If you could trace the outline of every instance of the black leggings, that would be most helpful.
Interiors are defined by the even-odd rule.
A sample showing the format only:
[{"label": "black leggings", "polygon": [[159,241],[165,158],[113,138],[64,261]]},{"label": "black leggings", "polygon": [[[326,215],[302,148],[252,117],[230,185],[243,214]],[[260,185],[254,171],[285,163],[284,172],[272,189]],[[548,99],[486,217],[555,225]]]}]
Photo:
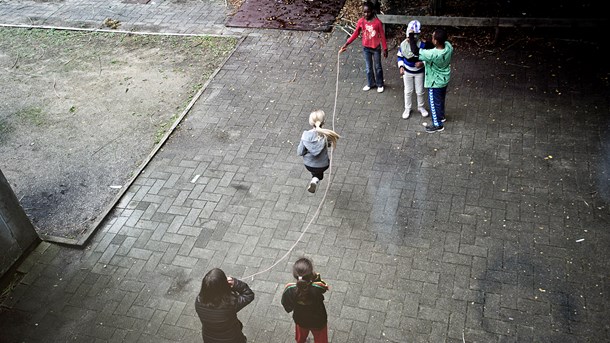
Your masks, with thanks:
[{"label": "black leggings", "polygon": [[320,168],[314,167],[310,167],[305,165],[306,169],[311,172],[311,173],[313,177],[317,177],[320,180],[322,180],[324,176],[324,172],[329,168],[329,166],[323,167],[318,167]]}]

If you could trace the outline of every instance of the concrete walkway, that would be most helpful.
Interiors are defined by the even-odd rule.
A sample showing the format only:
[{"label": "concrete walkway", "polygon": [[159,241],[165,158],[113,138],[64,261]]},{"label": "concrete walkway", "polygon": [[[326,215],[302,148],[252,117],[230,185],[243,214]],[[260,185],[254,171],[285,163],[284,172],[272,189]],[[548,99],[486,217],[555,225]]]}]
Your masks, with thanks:
[{"label": "concrete walkway", "polygon": [[[293,320],[279,305],[284,284],[292,279],[290,267],[299,256],[309,256],[332,288],[326,297],[331,342],[609,342],[609,176],[610,162],[608,88],[602,77],[555,65],[540,52],[510,50],[474,56],[455,50],[453,79],[448,93],[446,131],[427,135],[417,114],[403,121],[402,84],[394,65],[395,48],[385,63],[386,92],[361,92],[366,77],[357,43],[341,56],[339,100],[333,126],[343,136],[334,155],[333,170],[314,196],[305,191],[308,175],[295,151],[309,112],[320,107],[328,113],[330,126],[335,93],[337,52],[346,35],[291,31],[229,29],[223,26],[227,11],[223,1],[164,1],[141,5],[113,1],[69,0],[52,2],[0,1],[0,23],[83,27],[99,27],[106,17],[121,20],[123,30],[183,33],[238,34],[246,37],[168,142],[133,185],[107,221],[83,250],[43,242],[18,269],[25,275],[0,310],[0,342],[201,342],[200,325],[193,306],[203,275],[214,266],[238,278],[265,270],[286,254],[306,227],[308,232],[284,262],[248,281],[256,294],[256,300],[239,313],[249,342],[293,342]],[[330,187],[319,217],[310,223],[330,181]]]}]

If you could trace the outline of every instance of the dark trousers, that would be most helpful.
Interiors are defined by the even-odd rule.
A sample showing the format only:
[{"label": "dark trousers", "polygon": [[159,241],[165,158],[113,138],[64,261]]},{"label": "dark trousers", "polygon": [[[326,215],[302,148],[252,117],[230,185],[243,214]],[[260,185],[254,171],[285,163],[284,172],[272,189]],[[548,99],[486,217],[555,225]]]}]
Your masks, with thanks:
[{"label": "dark trousers", "polygon": [[384,87],[383,70],[381,60],[381,45],[375,49],[363,47],[363,56],[365,60],[366,68],[367,82],[369,87]]},{"label": "dark trousers", "polygon": [[324,176],[324,172],[329,168],[329,166],[318,168],[313,167],[305,166],[307,170],[311,172],[312,176],[312,177],[316,177],[320,180],[322,180]]},{"label": "dark trousers", "polygon": [[442,88],[428,88],[429,98],[429,102],[431,111],[432,121],[432,126],[437,127],[442,126],[442,121],[445,117],[445,102],[447,86]]}]

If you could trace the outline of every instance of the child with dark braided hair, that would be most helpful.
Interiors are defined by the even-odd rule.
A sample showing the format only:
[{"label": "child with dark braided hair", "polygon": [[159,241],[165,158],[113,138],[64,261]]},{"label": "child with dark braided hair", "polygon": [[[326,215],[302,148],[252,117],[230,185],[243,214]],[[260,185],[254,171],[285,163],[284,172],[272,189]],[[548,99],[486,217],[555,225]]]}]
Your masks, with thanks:
[{"label": "child with dark braided hair", "polygon": [[293,275],[297,281],[296,283],[290,283],[286,285],[281,301],[286,312],[293,312],[293,319],[295,323],[295,339],[297,343],[305,343],[309,332],[312,332],[315,343],[328,343],[327,313],[325,308],[323,295],[329,288],[325,282],[321,280],[320,274],[314,272],[312,261],[304,257],[297,260],[293,266]]}]

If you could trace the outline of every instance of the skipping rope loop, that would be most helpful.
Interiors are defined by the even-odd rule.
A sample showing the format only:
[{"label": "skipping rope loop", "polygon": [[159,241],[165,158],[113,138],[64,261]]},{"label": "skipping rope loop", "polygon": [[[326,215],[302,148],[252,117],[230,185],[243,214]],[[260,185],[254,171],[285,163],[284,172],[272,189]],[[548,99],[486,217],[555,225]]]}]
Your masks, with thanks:
[{"label": "skipping rope loop", "polygon": [[[254,279],[254,276],[267,272],[273,268],[286,258],[291,253],[301,240],[313,222],[318,216],[324,203],[332,181],[333,159],[334,146],[331,146],[329,160],[329,182],[327,182],[326,188],[323,196],[314,214],[309,222],[298,238],[285,254],[268,268],[245,277],[242,279]],[[335,131],[335,119],[338,97],[339,78],[340,58],[340,49],[337,55],[337,60],[335,93],[332,120],[332,130]]]}]

